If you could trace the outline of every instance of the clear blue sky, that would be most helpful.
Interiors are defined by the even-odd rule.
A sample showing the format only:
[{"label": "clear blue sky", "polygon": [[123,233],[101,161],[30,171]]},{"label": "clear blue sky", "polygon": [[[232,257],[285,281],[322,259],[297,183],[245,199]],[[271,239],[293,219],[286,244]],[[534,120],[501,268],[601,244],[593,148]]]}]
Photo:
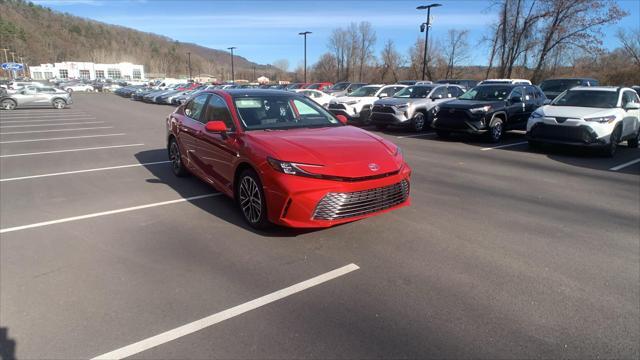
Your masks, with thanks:
[{"label": "clear blue sky", "polygon": [[[237,1],[219,0],[180,1],[158,0],[38,0],[34,2],[71,14],[167,36],[183,42],[191,42],[211,48],[222,49],[232,46],[237,46],[236,53],[258,63],[266,64],[282,58],[290,60],[290,70],[303,61],[303,38],[297,34],[302,31],[313,31],[308,40],[308,60],[311,65],[327,50],[327,40],[333,28],[347,26],[351,22],[368,21],[372,23],[377,35],[377,53],[388,39],[393,39],[399,51],[405,54],[420,34],[418,25],[426,19],[425,11],[419,11],[414,8],[426,2],[419,1],[367,0],[331,0],[319,1],[285,0],[275,1],[267,0]],[[477,45],[487,33],[489,24],[495,19],[495,10],[490,9],[491,0],[438,0],[443,6],[433,10],[433,27],[430,33],[436,40],[445,38],[448,29],[469,29],[472,50],[471,64],[487,64],[487,47]],[[618,28],[640,28],[640,0],[618,0],[619,5],[630,13],[621,23],[605,28],[605,47],[614,48],[619,45],[614,35]]]}]

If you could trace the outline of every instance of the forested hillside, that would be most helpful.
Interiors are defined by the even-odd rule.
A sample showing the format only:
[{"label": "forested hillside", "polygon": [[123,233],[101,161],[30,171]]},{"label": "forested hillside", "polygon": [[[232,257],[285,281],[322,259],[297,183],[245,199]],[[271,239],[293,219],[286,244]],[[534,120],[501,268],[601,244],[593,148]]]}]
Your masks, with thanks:
[{"label": "forested hillside", "polygon": [[[187,52],[191,52],[192,74],[204,73],[226,79],[230,77],[230,55],[226,51],[211,49],[188,43],[182,43],[166,37],[86,19],[60,12],[22,0],[0,0],[0,48],[7,48],[15,52],[15,56],[23,56],[25,63],[32,64],[49,63],[63,61],[88,61],[102,63],[130,62],[144,65],[147,74],[165,74],[169,76],[187,75]],[[236,55],[234,62],[236,70],[236,78],[251,77],[254,65],[259,69],[263,67]],[[4,62],[4,53],[0,53]]]}]

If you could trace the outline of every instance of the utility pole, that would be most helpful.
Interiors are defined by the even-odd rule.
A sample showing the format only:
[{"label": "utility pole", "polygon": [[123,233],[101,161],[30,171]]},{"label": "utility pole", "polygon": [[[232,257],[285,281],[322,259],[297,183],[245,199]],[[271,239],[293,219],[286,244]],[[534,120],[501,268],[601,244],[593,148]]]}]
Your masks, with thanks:
[{"label": "utility pole", "polygon": [[188,58],[188,68],[189,80],[192,79],[192,75],[191,60],[191,53],[189,52],[187,52]]},{"label": "utility pole", "polygon": [[307,35],[313,33],[309,31],[303,31],[305,32],[301,32],[298,34],[304,36],[304,83],[307,83]]},{"label": "utility pole", "polygon": [[423,64],[422,75],[422,80],[425,80],[425,76],[427,60],[428,44],[429,29],[431,25],[430,15],[430,11],[432,7],[438,7],[443,5],[435,3],[434,4],[419,6],[415,9],[422,10],[427,9],[427,21],[421,25],[421,33],[422,31],[426,32],[425,37]]},{"label": "utility pole", "polygon": [[254,64],[253,69],[253,75],[254,81],[257,80],[256,75],[256,68]]},{"label": "utility pole", "polygon": [[12,62],[16,63],[15,62],[15,52],[10,52],[10,53],[12,56]]},{"label": "utility pole", "polygon": [[234,64],[234,49],[238,48],[236,47],[229,47],[228,50],[230,50],[231,58],[231,75],[232,83],[235,83]]},{"label": "utility pole", "polygon": [[10,49],[2,48],[4,49],[0,49],[0,50],[4,51],[5,63],[9,61],[8,60],[7,51]]}]

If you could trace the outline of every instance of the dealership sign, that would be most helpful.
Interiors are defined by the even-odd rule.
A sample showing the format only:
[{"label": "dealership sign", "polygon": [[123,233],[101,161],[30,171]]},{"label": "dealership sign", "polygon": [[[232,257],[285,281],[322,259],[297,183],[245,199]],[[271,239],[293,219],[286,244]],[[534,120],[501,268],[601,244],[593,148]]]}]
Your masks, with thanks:
[{"label": "dealership sign", "polygon": [[4,70],[11,71],[20,71],[24,69],[24,68],[23,64],[18,63],[8,62],[9,63],[5,63],[1,64],[1,68]]}]

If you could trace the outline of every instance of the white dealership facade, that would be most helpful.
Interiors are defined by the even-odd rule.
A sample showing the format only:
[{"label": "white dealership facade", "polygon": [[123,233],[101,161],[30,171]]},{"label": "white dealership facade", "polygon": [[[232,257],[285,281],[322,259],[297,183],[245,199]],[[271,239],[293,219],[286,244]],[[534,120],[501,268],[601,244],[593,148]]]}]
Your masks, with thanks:
[{"label": "white dealership facade", "polygon": [[39,66],[30,66],[29,71],[33,80],[46,80],[54,78],[61,79],[80,79],[93,80],[97,79],[130,80],[141,80],[145,79],[144,66],[125,62],[116,64],[99,64],[91,62],[62,62],[50,64],[42,64]]}]

